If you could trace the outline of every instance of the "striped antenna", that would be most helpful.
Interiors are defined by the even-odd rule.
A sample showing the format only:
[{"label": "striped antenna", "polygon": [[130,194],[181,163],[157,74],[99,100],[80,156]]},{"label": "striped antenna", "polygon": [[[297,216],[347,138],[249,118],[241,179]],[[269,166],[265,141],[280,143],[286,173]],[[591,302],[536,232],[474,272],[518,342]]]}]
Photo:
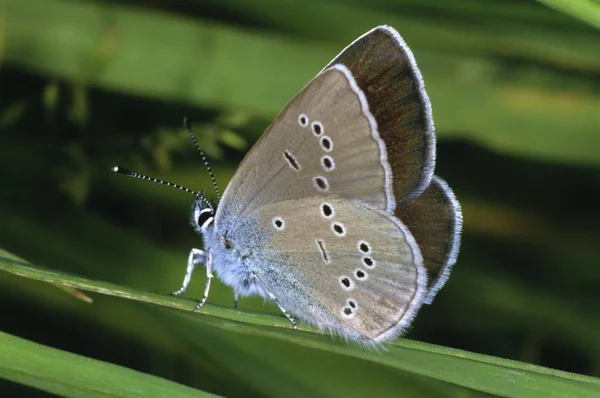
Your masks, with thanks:
[{"label": "striped antenna", "polygon": [[210,208],[213,209],[212,205],[204,196],[204,192],[200,193],[187,188],[180,185],[152,177],[147,176],[119,166],[112,167],[112,171],[121,174],[131,177],[156,183],[164,185],[175,188],[193,195],[204,203]]},{"label": "striped antenna", "polygon": [[219,202],[221,197],[214,174],[204,154],[204,153],[200,147],[198,142],[190,127],[187,116],[184,119],[184,126],[187,131],[189,136],[196,148],[200,154],[206,168],[211,178],[213,186],[216,192],[217,202]]}]

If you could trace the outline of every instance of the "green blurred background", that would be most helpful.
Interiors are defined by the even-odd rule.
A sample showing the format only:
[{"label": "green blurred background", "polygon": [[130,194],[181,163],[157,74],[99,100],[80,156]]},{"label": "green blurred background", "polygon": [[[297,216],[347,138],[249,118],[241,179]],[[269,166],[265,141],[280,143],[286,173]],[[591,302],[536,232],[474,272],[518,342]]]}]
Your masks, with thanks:
[{"label": "green blurred background", "polygon": [[[554,10],[546,5],[560,2],[509,1],[377,0],[368,2],[333,0],[183,0],[119,1],[0,0],[0,247],[40,266],[145,290],[167,293],[180,287],[189,249],[202,244],[189,225],[190,197],[177,191],[112,174],[109,166],[117,164],[196,189],[211,187],[201,161],[182,128],[182,118],[187,115],[212,164],[222,190],[242,157],[289,99],[350,41],[378,24],[389,24],[398,30],[414,51],[432,101],[439,143],[436,172],[450,183],[463,206],[465,227],[461,252],[453,274],[432,305],[423,307],[407,338],[600,377],[600,67],[600,14],[573,9]],[[345,358],[257,335],[230,333],[205,325],[191,332],[163,311],[112,297],[93,295],[93,305],[77,299],[54,286],[0,273],[0,330],[50,346],[164,377],[215,394],[234,396],[399,396],[477,396],[481,393],[397,371],[364,360]],[[39,391],[0,380],[1,396],[44,396]],[[215,282],[208,302],[231,307],[232,290]],[[278,313],[276,308],[257,299],[241,300],[241,308]],[[196,273],[187,297],[201,298],[205,275]]]}]

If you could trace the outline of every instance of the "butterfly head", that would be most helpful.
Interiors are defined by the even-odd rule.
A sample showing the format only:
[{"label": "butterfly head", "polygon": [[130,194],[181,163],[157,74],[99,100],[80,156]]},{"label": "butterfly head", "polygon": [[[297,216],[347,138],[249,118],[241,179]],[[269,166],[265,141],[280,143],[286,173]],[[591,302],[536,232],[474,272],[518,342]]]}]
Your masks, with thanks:
[{"label": "butterfly head", "polygon": [[193,206],[191,223],[195,230],[200,233],[203,233],[213,224],[216,211],[216,209],[214,205],[204,197],[203,193],[198,195],[196,200],[194,202]]}]

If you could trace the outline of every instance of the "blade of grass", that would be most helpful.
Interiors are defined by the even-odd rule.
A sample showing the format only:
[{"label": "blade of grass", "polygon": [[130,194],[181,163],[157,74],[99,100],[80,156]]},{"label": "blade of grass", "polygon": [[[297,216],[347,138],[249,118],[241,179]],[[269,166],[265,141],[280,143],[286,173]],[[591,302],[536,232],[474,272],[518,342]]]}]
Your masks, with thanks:
[{"label": "blade of grass", "polygon": [[[255,389],[262,396],[282,396],[303,398],[309,396],[338,397],[348,398],[355,397],[397,397],[399,387],[403,398],[438,397],[445,398],[490,396],[470,389],[385,365],[354,357],[350,357],[326,350],[320,350],[298,344],[292,340],[279,339],[259,333],[253,334],[224,329],[200,322],[194,322],[194,317],[181,317],[175,312],[157,307],[147,308],[161,323],[169,325],[174,334],[187,348],[191,352],[210,358],[211,363],[229,370],[237,381],[242,380]],[[269,375],[269,382],[265,383],[263,379],[265,374]],[[248,362],[253,363],[251,367],[246,366]]]},{"label": "blade of grass", "polygon": [[[35,280],[46,282],[86,291],[108,295],[190,312],[196,307],[196,301],[129,288],[106,282],[92,280],[59,272],[34,267],[27,263],[16,259],[12,256],[8,256],[4,250],[0,249],[0,270],[6,271],[12,274]],[[256,312],[245,312],[213,305],[207,303],[198,313],[213,317],[258,325],[288,328],[290,324],[285,318]]]},{"label": "blade of grass", "polygon": [[597,28],[600,28],[600,4],[592,0],[536,0],[539,2],[559,11],[579,19]]},{"label": "blade of grass", "polygon": [[35,343],[0,331],[0,377],[61,396],[74,397],[106,397],[110,396],[127,397],[214,397],[214,395],[167,380],[116,365],[81,356]]},{"label": "blade of grass", "polygon": [[[363,359],[420,375],[430,377],[480,391],[510,397],[530,396],[561,397],[594,397],[600,394],[600,379],[550,369],[524,363],[481,355],[400,338],[388,347],[389,352],[384,354],[364,350],[356,346],[333,342],[319,335],[309,328],[303,327],[297,332],[290,331],[286,320],[282,317],[227,309],[207,304],[200,312],[201,316],[179,313],[175,316],[239,333],[260,335],[286,341],[303,346]],[[95,281],[37,268],[0,253],[0,270],[32,279],[61,284],[79,289],[150,303],[160,306],[190,311],[195,304],[187,300],[121,287],[110,283]]]},{"label": "blade of grass", "polygon": [[[405,338],[398,339],[383,353],[373,353],[354,346],[330,343],[316,335],[303,332],[300,336],[280,329],[259,327],[251,325],[243,328],[243,333],[266,336],[312,348],[363,359],[390,367],[447,382],[479,391],[506,397],[597,397],[600,392],[600,380],[590,377],[559,371],[525,363],[482,355],[410,340]],[[184,318],[188,323],[187,328],[177,328],[193,333],[193,322],[203,322],[198,318],[184,313],[171,313],[171,318]],[[241,331],[240,326],[236,321],[225,324],[218,324],[211,318],[207,323],[224,329]]]}]

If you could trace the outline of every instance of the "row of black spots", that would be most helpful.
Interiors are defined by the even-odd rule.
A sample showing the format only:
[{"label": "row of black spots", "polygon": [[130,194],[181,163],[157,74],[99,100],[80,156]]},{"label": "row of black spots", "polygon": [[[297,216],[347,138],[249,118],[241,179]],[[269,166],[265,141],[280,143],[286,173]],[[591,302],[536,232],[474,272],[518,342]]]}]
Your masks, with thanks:
[{"label": "row of black spots", "polygon": [[370,244],[366,241],[362,240],[358,240],[357,246],[359,253],[363,254],[362,261],[362,262],[366,268],[371,269],[375,268],[376,264],[376,262],[370,255],[372,252],[372,248]]},{"label": "row of black spots", "polygon": [[[332,220],[335,216],[335,210],[333,206],[329,203],[322,203],[320,206],[320,210],[321,216],[327,220]],[[340,237],[345,237],[347,234],[347,230],[344,224],[340,222],[335,221],[330,223],[330,227],[335,236]]]},{"label": "row of black spots", "polygon": [[[323,124],[319,121],[312,121],[314,122],[310,123],[313,134],[318,137],[324,134],[324,129]],[[298,123],[302,128],[306,128],[309,124],[310,120],[306,114],[303,113],[298,116]]]},{"label": "row of black spots", "polygon": [[[343,275],[339,278],[339,282],[342,289],[348,292],[353,291],[356,285],[354,281],[350,276]],[[368,273],[364,270],[359,268],[354,271],[354,277],[359,281],[366,281],[368,278]]]},{"label": "row of black spots", "polygon": [[[371,245],[367,241],[359,240],[357,246],[359,253],[363,254],[362,261],[365,267],[372,269],[375,267],[375,260],[372,259],[372,257],[368,256],[372,251]],[[369,276],[367,272],[364,269],[358,268],[354,272],[354,277],[359,281],[366,281]]]},{"label": "row of black spots", "polygon": [[[335,216],[335,208],[329,203],[322,203],[320,206],[320,210],[321,216],[327,220],[332,220]],[[347,234],[347,230],[344,224],[340,222],[335,221],[330,223],[330,227],[335,236],[340,237],[345,237]]]},{"label": "row of black spots", "polygon": [[[311,128],[312,132],[316,137],[320,137],[320,144],[324,151],[329,152],[333,151],[333,143],[331,137],[324,135],[324,128],[323,124],[319,121],[313,121],[311,124]],[[308,117],[302,113],[299,117],[299,122],[302,127],[306,127],[308,124]]]},{"label": "row of black spots", "polygon": [[[356,285],[354,279],[346,275],[343,275],[339,278],[339,282],[342,289],[348,292],[354,290]],[[364,270],[359,268],[354,271],[354,276],[357,281],[366,281],[370,275]]]},{"label": "row of black spots", "polygon": [[[374,268],[375,264],[374,260],[370,257],[365,254],[371,254],[371,247],[369,243],[363,240],[359,240],[357,246],[359,252],[365,255],[362,260],[365,266],[370,269]],[[355,278],[359,281],[366,281],[369,276],[367,272],[364,269],[358,268],[354,272]]]},{"label": "row of black spots", "polygon": [[[320,140],[320,144],[323,150],[330,153],[333,149],[333,142],[329,136],[323,136],[324,128],[321,122],[317,121],[313,121],[311,125],[313,134],[317,137],[321,137]],[[335,169],[335,163],[332,157],[326,155],[321,158],[321,165],[324,170],[329,172]],[[301,119],[306,121],[308,125],[308,118],[303,119],[301,114]]]},{"label": "row of black spots", "polygon": [[[320,137],[320,144],[323,150],[330,153],[333,149],[333,143],[330,137],[324,135],[324,125],[319,121],[314,121],[310,123],[309,117],[303,113],[298,116],[298,123],[301,127],[306,128],[310,124],[312,132],[316,137]],[[327,178],[323,176],[315,176],[313,179],[313,187],[320,192],[329,192],[329,184]],[[329,172],[335,169],[335,160],[330,156],[325,155],[321,159],[321,164],[324,171]],[[290,166],[297,171],[300,171],[300,166],[296,159],[287,151],[283,153]]]},{"label": "row of black spots", "polygon": [[311,129],[314,135],[318,137],[322,135],[324,131],[324,129],[323,124],[319,121],[313,121],[311,124],[309,118],[306,114],[303,113],[298,116],[298,123],[302,128],[306,128],[309,124],[311,125]]},{"label": "row of black spots", "polygon": [[341,312],[343,317],[350,319],[356,316],[357,313],[359,308],[358,303],[355,299],[351,298],[348,298],[345,303],[345,304],[342,308]]},{"label": "row of black spots", "polygon": [[[314,121],[310,123],[312,132],[316,137],[320,137],[320,144],[324,151],[329,152],[333,151],[333,142],[329,136],[324,135],[324,129],[323,124],[319,121]],[[300,114],[298,117],[298,122],[300,126],[304,128],[309,125],[309,120],[308,116],[304,114]],[[324,166],[328,171],[332,170],[335,166],[332,158],[328,157],[324,162]]]},{"label": "row of black spots", "polygon": [[[316,185],[316,189],[322,192],[327,192],[329,189],[329,184],[325,176],[317,176],[313,179]],[[323,156],[321,159],[321,163],[324,171],[331,171],[335,168],[335,164],[331,156]],[[323,136],[320,140],[321,146],[326,152],[330,152],[333,148],[333,144],[329,136]],[[322,129],[318,130],[322,132]]]}]

